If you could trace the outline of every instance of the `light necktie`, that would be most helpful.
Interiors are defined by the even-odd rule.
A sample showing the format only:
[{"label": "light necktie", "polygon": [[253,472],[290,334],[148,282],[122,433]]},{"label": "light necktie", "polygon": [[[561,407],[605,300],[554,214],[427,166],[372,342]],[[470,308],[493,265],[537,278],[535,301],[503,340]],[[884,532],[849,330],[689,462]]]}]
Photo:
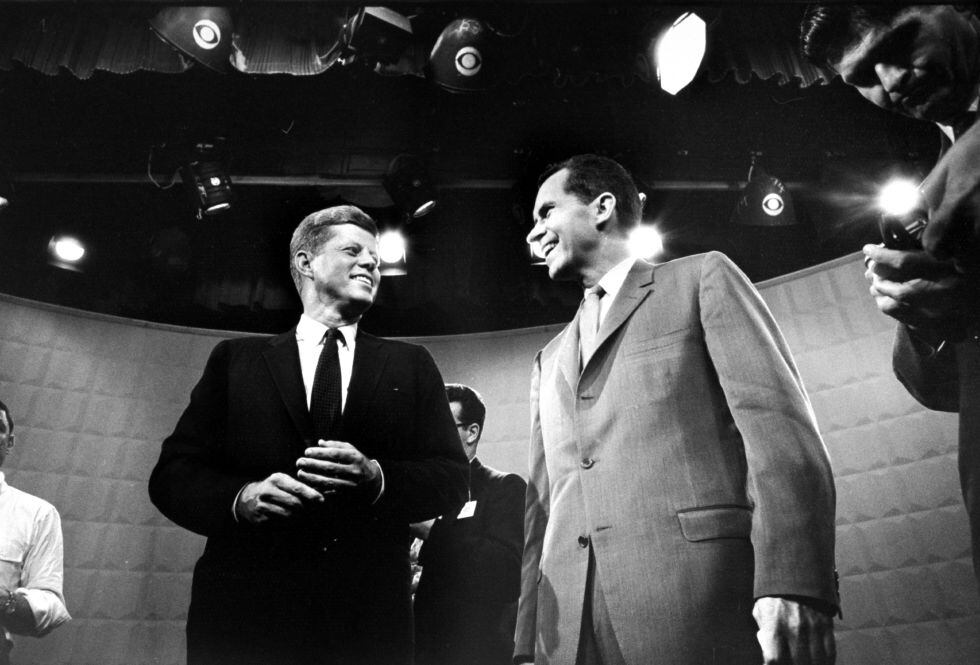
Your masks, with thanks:
[{"label": "light necktie", "polygon": [[318,361],[315,373],[311,396],[310,410],[316,438],[328,440],[336,439],[340,432],[341,422],[342,390],[341,375],[337,343],[343,340],[343,335],[338,329],[328,329],[323,338],[323,346]]},{"label": "light necktie", "polygon": [[605,292],[601,286],[597,285],[586,290],[579,322],[579,331],[581,360],[583,366],[591,356],[595,348],[600,318],[600,301]]}]

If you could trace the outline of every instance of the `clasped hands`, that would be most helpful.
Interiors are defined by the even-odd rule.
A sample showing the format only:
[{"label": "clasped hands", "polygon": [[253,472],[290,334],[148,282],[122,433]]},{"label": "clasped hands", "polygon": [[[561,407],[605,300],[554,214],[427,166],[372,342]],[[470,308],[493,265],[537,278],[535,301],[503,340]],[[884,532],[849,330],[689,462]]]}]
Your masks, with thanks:
[{"label": "clasped hands", "polygon": [[243,488],[236,501],[235,510],[239,518],[254,523],[262,523],[272,519],[288,518],[310,505],[322,504],[326,501],[325,497],[336,494],[363,494],[368,502],[376,498],[381,488],[381,470],[377,462],[366,457],[352,445],[346,442],[320,440],[316,446],[308,447],[296,463],[298,470],[295,478],[285,473],[277,472],[262,480],[250,483]]}]

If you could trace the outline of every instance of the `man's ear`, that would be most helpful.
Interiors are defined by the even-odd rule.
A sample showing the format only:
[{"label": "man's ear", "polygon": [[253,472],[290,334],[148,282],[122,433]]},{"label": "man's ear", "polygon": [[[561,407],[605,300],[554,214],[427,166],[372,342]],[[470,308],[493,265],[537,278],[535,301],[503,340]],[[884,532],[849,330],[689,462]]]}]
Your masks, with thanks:
[{"label": "man's ear", "polygon": [[293,264],[298,273],[304,276],[312,278],[313,273],[312,264],[312,256],[305,250],[298,250],[293,256]]},{"label": "man's ear", "polygon": [[604,225],[611,219],[615,212],[616,204],[616,196],[609,192],[603,192],[594,199],[593,203],[596,215],[595,224],[596,228],[600,228]]}]

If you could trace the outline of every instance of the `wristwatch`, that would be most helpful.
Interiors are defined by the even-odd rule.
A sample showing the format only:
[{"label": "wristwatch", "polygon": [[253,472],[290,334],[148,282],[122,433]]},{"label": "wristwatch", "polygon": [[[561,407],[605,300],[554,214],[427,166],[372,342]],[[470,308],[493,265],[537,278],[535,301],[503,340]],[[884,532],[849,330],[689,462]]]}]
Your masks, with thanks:
[{"label": "wristwatch", "polygon": [[13,592],[8,591],[6,597],[0,600],[0,620],[13,616],[16,610],[17,601]]}]

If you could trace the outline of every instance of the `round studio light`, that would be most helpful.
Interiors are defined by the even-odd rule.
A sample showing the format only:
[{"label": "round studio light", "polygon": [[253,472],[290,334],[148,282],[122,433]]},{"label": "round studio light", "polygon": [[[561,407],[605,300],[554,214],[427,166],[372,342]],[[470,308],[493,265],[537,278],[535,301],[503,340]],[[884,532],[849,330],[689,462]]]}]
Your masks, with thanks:
[{"label": "round studio light", "polygon": [[651,259],[663,252],[663,240],[661,235],[654,226],[646,225],[640,225],[634,229],[630,236],[629,242],[631,254],[636,258]]},{"label": "round studio light", "polygon": [[887,183],[880,191],[878,198],[878,204],[882,211],[889,215],[899,217],[906,215],[921,206],[921,195],[917,186],[913,181],[906,179],[896,179]]},{"label": "round studio light", "polygon": [[763,198],[761,206],[764,213],[773,217],[780,215],[786,207],[782,196],[777,193],[769,193]]},{"label": "round studio light", "polygon": [[400,262],[406,260],[406,242],[404,237],[399,231],[386,231],[379,237],[379,256],[382,262],[386,264],[391,264]]},{"label": "round studio light", "polygon": [[59,261],[69,264],[74,264],[79,262],[84,257],[86,250],[79,240],[70,236],[57,236],[52,238],[49,244],[49,249],[53,257]]},{"label": "round studio light", "polygon": [[658,77],[662,90],[672,95],[676,94],[693,80],[697,74],[706,51],[706,33],[707,27],[705,21],[693,12],[686,12],[676,19],[673,23],[655,44],[654,60]]}]

